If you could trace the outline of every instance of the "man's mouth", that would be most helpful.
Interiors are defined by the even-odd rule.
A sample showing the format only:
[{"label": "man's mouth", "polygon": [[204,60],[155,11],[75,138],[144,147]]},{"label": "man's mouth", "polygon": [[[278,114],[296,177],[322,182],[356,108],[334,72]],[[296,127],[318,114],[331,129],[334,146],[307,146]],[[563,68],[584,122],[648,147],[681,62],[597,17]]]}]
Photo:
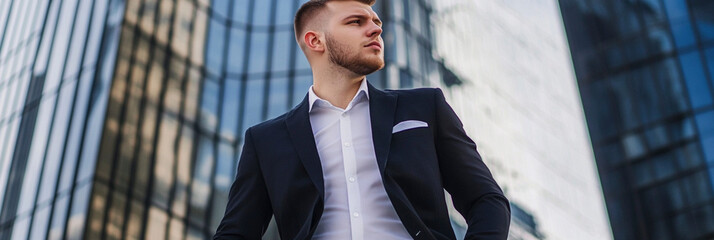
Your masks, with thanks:
[{"label": "man's mouth", "polygon": [[380,50],[382,49],[382,48],[381,44],[377,41],[373,41],[368,44],[364,46],[367,47],[375,49]]}]

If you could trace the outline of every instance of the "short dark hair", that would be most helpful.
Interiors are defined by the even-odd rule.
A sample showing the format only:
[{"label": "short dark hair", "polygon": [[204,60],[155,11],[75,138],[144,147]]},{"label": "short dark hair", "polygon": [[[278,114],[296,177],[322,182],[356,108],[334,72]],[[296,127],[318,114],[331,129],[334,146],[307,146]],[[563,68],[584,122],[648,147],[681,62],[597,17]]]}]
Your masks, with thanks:
[{"label": "short dark hair", "polygon": [[[306,23],[308,18],[313,16],[325,7],[328,2],[337,0],[309,0],[301,6],[298,10],[295,15],[294,22],[294,28],[296,40],[299,44],[300,41],[299,38],[305,30]],[[376,0],[351,0],[353,1],[357,1],[371,6],[375,4]]]}]

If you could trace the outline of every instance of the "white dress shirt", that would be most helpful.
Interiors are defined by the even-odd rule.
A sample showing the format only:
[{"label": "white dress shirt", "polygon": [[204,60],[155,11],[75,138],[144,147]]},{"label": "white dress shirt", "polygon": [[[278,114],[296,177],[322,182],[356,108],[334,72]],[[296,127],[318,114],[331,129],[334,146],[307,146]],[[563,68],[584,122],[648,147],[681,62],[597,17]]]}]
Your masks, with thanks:
[{"label": "white dress shirt", "polygon": [[357,240],[396,239],[412,239],[401,222],[385,190],[378,167],[373,143],[369,107],[367,83],[365,78],[361,84],[360,88],[346,109],[341,109],[318,97],[311,87],[309,91],[309,115],[311,125],[322,167],[325,188],[324,211],[312,239],[338,240],[347,239]]}]

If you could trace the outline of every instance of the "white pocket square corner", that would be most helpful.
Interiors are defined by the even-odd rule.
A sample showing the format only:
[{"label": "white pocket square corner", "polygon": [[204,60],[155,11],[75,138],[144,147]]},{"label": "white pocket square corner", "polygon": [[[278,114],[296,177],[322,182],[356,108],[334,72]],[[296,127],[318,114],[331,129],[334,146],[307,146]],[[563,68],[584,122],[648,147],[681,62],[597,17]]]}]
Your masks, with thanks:
[{"label": "white pocket square corner", "polygon": [[426,122],[417,120],[408,120],[400,122],[393,127],[393,131],[392,132],[393,134],[399,132],[415,128],[426,127],[428,127],[428,124]]}]

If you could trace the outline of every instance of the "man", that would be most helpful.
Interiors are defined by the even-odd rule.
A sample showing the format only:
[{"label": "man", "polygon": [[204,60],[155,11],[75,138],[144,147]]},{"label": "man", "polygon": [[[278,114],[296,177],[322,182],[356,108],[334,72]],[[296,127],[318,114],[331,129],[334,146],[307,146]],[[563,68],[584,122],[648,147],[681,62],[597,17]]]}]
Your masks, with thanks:
[{"label": "man", "polygon": [[439,89],[426,89],[379,91],[366,82],[365,76],[384,67],[381,21],[371,8],[375,0],[312,0],[301,6],[295,17],[296,40],[307,57],[313,71],[313,84],[303,102],[284,115],[249,128],[245,133],[244,144],[235,181],[231,188],[225,215],[213,239],[260,239],[273,215],[282,239],[351,239],[355,240],[410,239],[455,239],[447,211],[444,189],[452,195],[454,206],[468,221],[467,239],[506,239],[510,220],[510,209],[507,200],[479,156],[474,143],[464,132],[461,122],[450,107]]}]

